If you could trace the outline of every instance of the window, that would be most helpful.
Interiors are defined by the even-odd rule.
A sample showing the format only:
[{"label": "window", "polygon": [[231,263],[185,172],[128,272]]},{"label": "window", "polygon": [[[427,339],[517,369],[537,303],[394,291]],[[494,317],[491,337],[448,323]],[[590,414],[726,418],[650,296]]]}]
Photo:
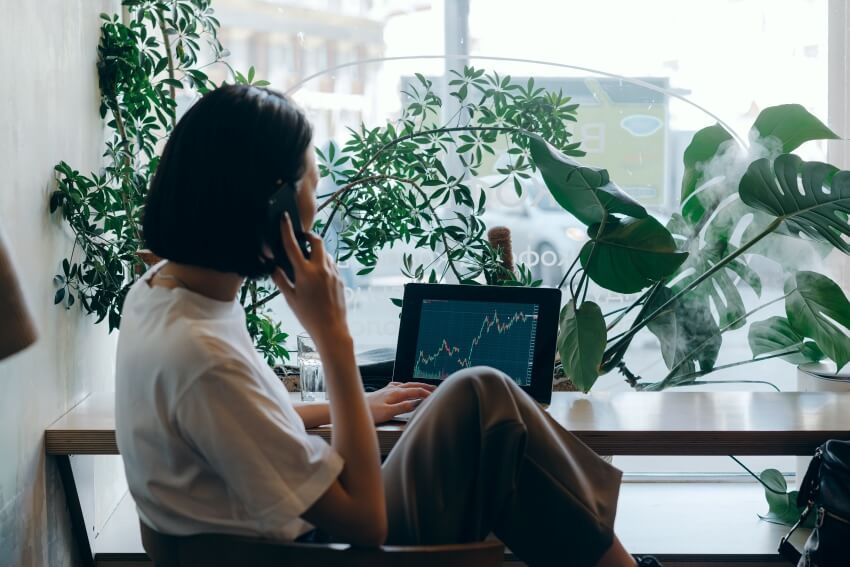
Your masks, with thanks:
[{"label": "window", "polygon": [[[760,109],[777,104],[797,101],[826,122],[828,110],[829,1],[825,0],[790,0],[780,6],[768,0],[697,0],[685,3],[674,0],[555,2],[544,0],[525,0],[520,7],[509,0],[469,0],[467,33],[461,33],[456,44],[467,52],[469,64],[517,77],[534,77],[540,86],[562,90],[581,105],[575,131],[587,152],[586,163],[606,168],[620,185],[664,219],[678,206],[682,154],[694,132],[720,119],[743,139]],[[431,2],[332,2],[308,12],[280,7],[280,27],[296,31],[305,54],[300,79],[320,70],[328,58],[328,41],[338,45],[337,64],[373,57],[411,57],[403,61],[364,64],[335,72],[336,82],[319,77],[296,88],[295,95],[317,121],[317,145],[344,141],[347,127],[381,122],[400,110],[399,86],[416,71],[437,79],[445,72],[446,60],[416,56],[446,53],[444,29],[455,28],[467,19],[456,11],[467,3],[435,0]],[[341,266],[346,282],[350,324],[359,348],[395,345],[399,313],[389,298],[400,297],[404,279],[398,270],[404,249],[384,250],[378,270],[358,277],[356,264]],[[739,471],[723,459],[629,459],[617,461],[630,470],[700,471]],[[629,366],[638,374],[656,376],[664,371],[657,341],[651,334],[640,334]],[[772,360],[744,367],[752,377],[766,377],[781,390],[795,390],[795,369],[785,362]],[[242,38],[260,21],[250,14],[262,2],[246,2],[237,17],[222,19],[225,38]],[[745,329],[725,334],[719,365],[751,357]],[[764,301],[780,293],[781,271],[765,265]],[[597,390],[623,391],[629,388],[614,372],[598,381]],[[810,142],[799,151],[807,159],[826,160],[826,144]],[[765,384],[715,384],[701,387],[711,389],[769,389]],[[740,368],[710,375],[711,380],[733,380],[741,376]],[[297,331],[298,325],[281,303],[278,308],[288,330]],[[614,308],[624,299],[600,291],[598,300]],[[765,465],[793,469],[792,459],[756,461]],[[276,80],[284,75],[276,69],[257,67],[258,75]],[[753,290],[740,286],[747,306],[757,305]],[[575,248],[566,236],[553,247],[569,252]],[[344,10],[346,18],[322,17],[339,9]],[[758,317],[781,313],[779,303]],[[279,52],[268,63],[283,66]],[[573,66],[559,67],[533,62],[545,61]],[[540,246],[541,239],[527,238],[531,246]],[[276,22],[262,21],[265,31]],[[285,90],[291,82],[272,85]],[[238,11],[232,3],[228,15]],[[287,46],[274,43],[274,51]]]}]

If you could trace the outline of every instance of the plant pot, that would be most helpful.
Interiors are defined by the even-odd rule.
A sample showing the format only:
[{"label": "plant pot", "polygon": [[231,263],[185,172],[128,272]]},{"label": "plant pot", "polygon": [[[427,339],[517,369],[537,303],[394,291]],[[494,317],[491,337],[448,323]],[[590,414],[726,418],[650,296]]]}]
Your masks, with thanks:
[{"label": "plant pot", "polygon": [[283,386],[290,392],[296,392],[300,391],[300,375],[289,370],[283,365],[278,364],[273,367],[273,370],[280,380]]},{"label": "plant pot", "polygon": [[555,376],[553,383],[553,391],[558,391],[577,392],[578,388],[574,385],[572,381],[567,378],[563,376]]},{"label": "plant pot", "polygon": [[[835,364],[831,363],[815,363],[798,366],[797,371],[797,390],[801,392],[850,392],[850,371],[836,372]],[[796,459],[796,476],[798,487],[808,467],[811,457],[799,456]]]}]

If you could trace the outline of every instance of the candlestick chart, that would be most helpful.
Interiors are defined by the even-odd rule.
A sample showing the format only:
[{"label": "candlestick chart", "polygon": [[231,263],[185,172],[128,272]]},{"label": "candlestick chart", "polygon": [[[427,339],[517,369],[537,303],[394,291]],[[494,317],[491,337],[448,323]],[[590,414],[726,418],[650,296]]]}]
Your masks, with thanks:
[{"label": "candlestick chart", "polygon": [[414,377],[428,379],[443,379],[455,371],[473,366],[484,365],[496,368],[506,373],[520,385],[530,384],[539,306],[532,304],[506,303],[482,301],[425,300],[422,304],[414,370]]}]

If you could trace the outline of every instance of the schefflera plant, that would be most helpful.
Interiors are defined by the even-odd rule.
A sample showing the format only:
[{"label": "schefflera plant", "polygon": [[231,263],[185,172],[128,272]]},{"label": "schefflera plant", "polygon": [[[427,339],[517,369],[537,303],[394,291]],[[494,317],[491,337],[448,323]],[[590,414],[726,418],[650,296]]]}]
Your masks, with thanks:
[{"label": "schefflera plant", "polygon": [[[531,155],[553,197],[587,226],[589,239],[563,277],[571,297],[560,314],[558,351],[565,374],[584,393],[590,390],[600,375],[619,369],[633,388],[651,391],[703,383],[700,378],[718,369],[779,357],[795,364],[832,359],[840,370],[850,359],[850,302],[836,283],[820,272],[798,269],[813,249],[823,256],[834,248],[850,255],[850,173],[823,162],[805,161],[791,152],[807,141],[837,138],[836,134],[798,104],[766,108],[751,127],[748,147],[738,142],[719,124],[697,131],[684,154],[684,170],[680,208],[664,226],[614,184],[605,170],[582,166],[537,137],[531,137]],[[650,382],[628,369],[626,357],[634,336],[645,327],[659,339],[667,374]],[[786,314],[751,323],[747,333],[754,358],[716,367],[725,332],[744,327],[757,311],[784,300]],[[747,311],[738,286],[746,285],[760,298],[763,282],[748,260],[757,254],[781,264],[785,274],[784,294]],[[628,305],[604,315],[598,304],[586,298],[590,280],[609,291],[639,295]],[[782,253],[790,248],[807,251],[802,254]]]},{"label": "schefflera plant", "polygon": [[[158,153],[178,120],[178,95],[183,91],[186,101],[217,87],[204,70],[213,65],[225,65],[232,82],[266,87],[269,83],[255,78],[253,66],[244,76],[225,60],[229,53],[218,40],[219,22],[209,0],[121,0],[127,15],[101,13],[101,35],[97,51],[97,67],[100,91],[100,115],[106,122],[108,137],[102,170],[85,175],[64,160],[55,166],[56,188],[49,200],[50,213],[59,213],[73,234],[73,248],[54,278],[56,290],[53,302],[69,308],[77,302],[85,312],[95,316],[95,323],[106,322],[111,332],[120,326],[125,296],[145,268],[141,227],[142,213],[147,192],[159,164]],[[243,284],[239,298],[246,311],[246,324],[258,350],[271,365],[290,356],[283,343],[287,335],[266,306],[273,284],[251,280]]]}]

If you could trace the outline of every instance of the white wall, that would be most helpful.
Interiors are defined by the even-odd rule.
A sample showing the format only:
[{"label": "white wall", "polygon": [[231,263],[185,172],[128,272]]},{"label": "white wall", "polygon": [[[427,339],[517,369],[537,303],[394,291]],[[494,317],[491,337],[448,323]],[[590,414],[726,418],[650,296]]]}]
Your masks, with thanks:
[{"label": "white wall", "polygon": [[84,317],[76,306],[69,312],[52,304],[52,278],[72,241],[57,219],[48,217],[48,196],[54,185],[52,167],[63,159],[84,172],[99,168],[103,146],[103,125],[97,112],[96,48],[99,36],[99,13],[119,10],[117,0],[0,0],[0,217],[0,225],[8,240],[39,328],[40,340],[27,351],[0,363],[0,566],[64,566],[73,563],[67,514],[54,463],[44,457],[43,429],[94,390],[111,390],[115,337],[108,337],[106,326],[94,326],[92,318]]}]

